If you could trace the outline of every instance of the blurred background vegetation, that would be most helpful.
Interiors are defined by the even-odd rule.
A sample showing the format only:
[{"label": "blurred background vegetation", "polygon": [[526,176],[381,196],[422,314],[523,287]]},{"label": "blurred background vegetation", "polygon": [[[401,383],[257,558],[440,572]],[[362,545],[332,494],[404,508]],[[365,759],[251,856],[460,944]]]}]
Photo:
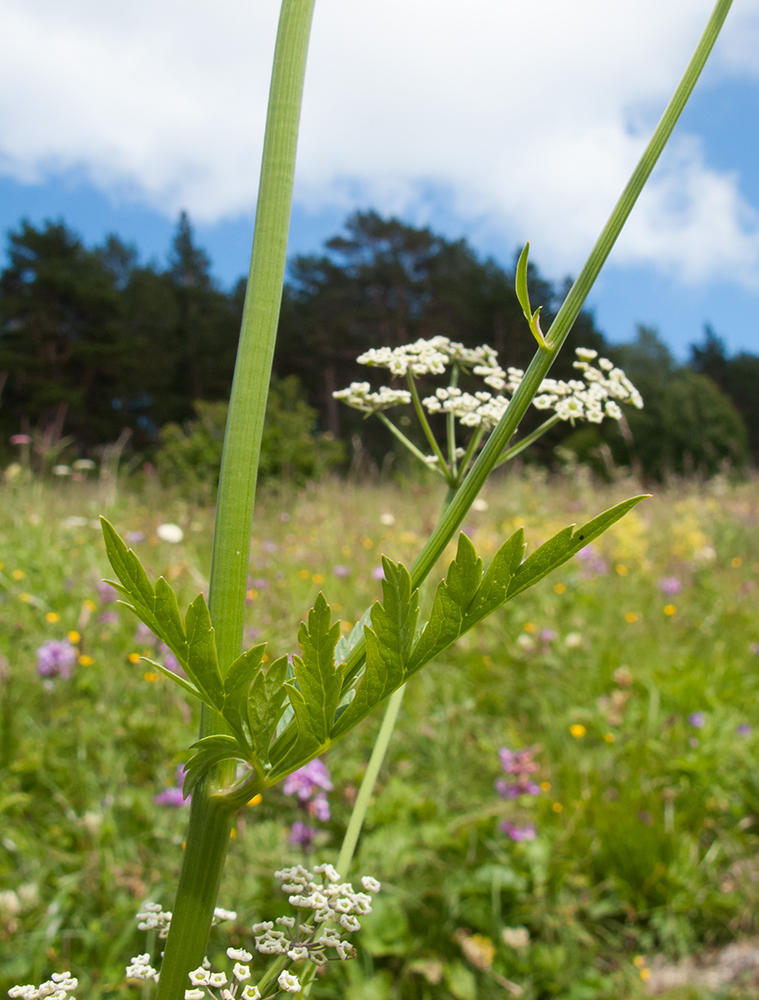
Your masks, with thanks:
[{"label": "blurred background vegetation", "polygon": [[[196,244],[189,218],[181,214],[166,266],[140,262],[138,250],[111,234],[102,246],[88,248],[61,220],[37,228],[25,221],[8,234],[8,265],[0,276],[0,464],[7,465],[20,457],[9,439],[19,434],[33,437],[31,462],[41,466],[103,456],[117,441],[119,456],[131,468],[156,465],[164,483],[180,481],[199,495],[212,497],[245,291],[244,280],[228,292],[212,281],[208,256]],[[364,349],[442,334],[472,347],[488,342],[498,350],[502,366],[526,367],[534,347],[513,290],[513,271],[478,257],[465,240],[451,240],[367,210],[348,217],[343,232],[326,242],[323,254],[293,258],[285,288],[275,362],[275,379],[262,472],[302,480],[329,469],[405,467],[406,459],[384,427],[335,402],[331,392],[372,374],[354,363]],[[552,374],[571,378],[574,346],[595,348],[622,366],[644,394],[645,410],[626,412],[626,425],[558,426],[531,452],[528,461],[546,466],[556,462],[556,447],[608,478],[620,465],[654,481],[673,473],[709,475],[759,462],[759,356],[745,353],[729,357],[718,335],[707,327],[686,364],[677,363],[654,329],[640,328],[632,344],[609,345],[590,312],[582,312]],[[567,289],[548,280],[530,266],[530,293],[549,321]]]}]

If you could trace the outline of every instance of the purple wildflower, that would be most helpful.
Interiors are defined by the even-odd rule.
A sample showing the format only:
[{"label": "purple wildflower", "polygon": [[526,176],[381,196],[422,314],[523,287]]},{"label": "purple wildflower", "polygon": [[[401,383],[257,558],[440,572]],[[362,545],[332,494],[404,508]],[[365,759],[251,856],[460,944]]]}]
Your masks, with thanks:
[{"label": "purple wildflower", "polygon": [[153,800],[155,804],[173,807],[179,807],[190,804],[191,795],[185,797],[182,790],[182,785],[186,770],[183,764],[178,764],[176,773],[175,785],[167,788],[162,792],[154,796]]},{"label": "purple wildflower", "polygon": [[101,624],[110,625],[118,624],[120,620],[119,614],[114,610],[107,610],[102,612],[98,619]]},{"label": "purple wildflower", "polygon": [[187,677],[177,658],[165,643],[160,642],[157,649],[163,658],[163,663],[166,669],[182,677]]},{"label": "purple wildflower", "polygon": [[688,720],[689,724],[695,728],[700,729],[704,727],[706,720],[705,714],[702,712],[696,712],[689,715]]},{"label": "purple wildflower", "polygon": [[501,747],[498,752],[504,772],[508,774],[517,774],[521,775],[525,774],[533,773],[539,770],[539,766],[532,758],[533,750],[529,748],[517,751],[512,751],[506,747]]},{"label": "purple wildflower", "polygon": [[296,821],[292,825],[288,839],[289,843],[293,846],[297,846],[301,847],[307,852],[313,851],[313,841],[317,831],[313,828],[308,826],[300,821]]},{"label": "purple wildflower", "polygon": [[321,822],[325,822],[329,821],[331,814],[329,802],[324,792],[319,792],[309,805],[309,813]]},{"label": "purple wildflower", "polygon": [[70,677],[76,658],[76,650],[67,639],[60,641],[50,641],[37,649],[37,671],[40,676],[45,677],[61,676],[67,681]]},{"label": "purple wildflower", "polygon": [[535,840],[537,835],[534,824],[526,824],[522,827],[505,820],[499,825],[499,829],[509,837],[513,842],[531,841]]},{"label": "purple wildflower", "polygon": [[117,590],[110,584],[104,581],[100,581],[97,586],[97,591],[100,602],[104,604],[113,603],[119,600],[119,595]]},{"label": "purple wildflower", "polygon": [[540,639],[545,643],[550,643],[554,641],[557,636],[555,631],[549,628],[543,628],[540,633]]},{"label": "purple wildflower", "polygon": [[746,723],[741,723],[736,728],[736,732],[740,735],[747,737],[752,734],[752,728],[750,724]]},{"label": "purple wildflower", "polygon": [[285,780],[283,790],[285,795],[297,794],[298,798],[303,802],[317,794],[319,789],[330,792],[333,788],[328,769],[320,759],[316,758],[288,776]]},{"label": "purple wildflower", "polygon": [[605,575],[608,571],[608,564],[600,555],[599,551],[595,545],[591,543],[579,550],[576,557],[581,560],[583,567],[581,575],[584,579],[591,579],[596,575]]},{"label": "purple wildflower", "polygon": [[384,580],[385,578],[384,570],[382,566],[379,566],[372,570],[371,575],[372,579],[377,580]]},{"label": "purple wildflower", "polygon": [[334,576],[340,578],[347,578],[350,574],[350,570],[348,566],[342,565],[335,565],[332,571]]},{"label": "purple wildflower", "polygon": [[145,540],[145,534],[141,531],[131,531],[126,533],[125,539],[128,544],[137,544]]},{"label": "purple wildflower", "polygon": [[270,540],[264,540],[262,543],[263,550],[269,553],[276,553],[278,550],[278,545],[274,542]]},{"label": "purple wildflower", "polygon": [[679,578],[675,577],[665,577],[659,583],[659,589],[664,593],[668,595],[675,595],[682,590],[682,584]]},{"label": "purple wildflower", "polygon": [[540,787],[533,782],[528,781],[524,781],[520,778],[519,782],[511,784],[499,778],[495,783],[495,787],[501,797],[508,799],[514,799],[524,794],[535,795],[540,795]]},{"label": "purple wildflower", "polygon": [[137,630],[135,636],[135,642],[145,645],[155,645],[157,638],[150,628],[142,622],[137,625]]}]

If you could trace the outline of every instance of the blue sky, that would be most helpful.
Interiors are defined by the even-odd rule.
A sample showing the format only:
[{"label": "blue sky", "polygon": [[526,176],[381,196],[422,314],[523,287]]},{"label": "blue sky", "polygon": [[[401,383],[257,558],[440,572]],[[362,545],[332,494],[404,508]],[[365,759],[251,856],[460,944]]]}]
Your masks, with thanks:
[{"label": "blue sky", "polygon": [[[597,0],[536,0],[527,15],[515,3],[512,12],[526,31],[540,29],[543,49],[555,69],[543,82],[513,96],[527,62],[515,42],[507,52],[514,69],[482,61],[495,52],[468,24],[464,32],[453,0],[418,0],[420,9],[435,4],[434,50],[421,61],[412,43],[430,37],[429,25],[408,20],[409,4],[323,0],[314,28],[290,246],[292,253],[317,251],[352,209],[374,207],[457,238],[465,235],[477,250],[508,265],[518,244],[531,237],[534,259],[548,277],[559,279],[576,271],[656,120],[707,17],[710,5],[699,0],[645,0],[617,5],[617,16],[603,20]],[[216,6],[192,0],[177,44],[169,0],[136,1],[127,22],[82,0],[58,8],[43,0],[0,0],[10,32],[15,75],[0,101],[0,225],[5,232],[25,216],[34,222],[63,218],[91,245],[112,231],[139,247],[142,259],[164,261],[179,209],[187,207],[220,281],[227,286],[246,270],[252,230],[255,184],[276,5],[269,0],[245,20],[232,0]],[[642,202],[589,299],[600,327],[615,341],[630,339],[638,322],[656,327],[681,359],[709,322],[733,350],[759,351],[759,83],[752,39],[759,39],[759,2],[744,0],[743,10],[724,34],[655,176],[649,200]],[[497,20],[509,6],[490,0],[468,0],[470,7]],[[346,37],[366,37],[369,14],[374,45],[347,56]],[[253,60],[245,47],[229,49],[229,31],[255,39]],[[243,80],[253,97],[227,99]],[[398,43],[395,17],[407,20],[403,43]],[[212,45],[216,29],[227,32],[220,53]],[[567,36],[577,29],[573,53],[565,53]],[[580,23],[561,21],[568,6]],[[143,29],[152,18],[149,44]]]}]

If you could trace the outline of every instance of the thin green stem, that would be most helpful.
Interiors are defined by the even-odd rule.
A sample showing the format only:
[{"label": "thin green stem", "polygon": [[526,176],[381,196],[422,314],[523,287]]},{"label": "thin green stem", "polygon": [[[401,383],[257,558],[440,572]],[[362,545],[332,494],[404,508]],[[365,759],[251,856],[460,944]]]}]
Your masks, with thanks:
[{"label": "thin green stem", "polygon": [[[303,87],[314,0],[283,0],[276,43],[263,152],[252,256],[225,437],[217,507],[209,602],[220,666],[223,674],[241,651],[250,542],[261,441],[283,285]],[[187,973],[202,963],[230,832],[233,813],[228,802],[214,796],[212,785],[223,786],[234,781],[234,764],[226,764],[194,790],[183,866],[159,983],[158,1000],[181,1000],[188,985]],[[202,709],[201,736],[225,731],[219,716]]]},{"label": "thin green stem", "polygon": [[393,693],[388,700],[383,721],[356,799],[341,847],[337,863],[337,870],[343,878],[347,876],[378,775],[386,753],[406,688],[405,683]]},{"label": "thin green stem", "polygon": [[461,482],[466,474],[469,465],[484,434],[484,428],[482,423],[477,429],[473,435],[461,462],[459,469],[457,485]]},{"label": "thin green stem", "polygon": [[[457,477],[456,443],[455,434],[455,414],[449,409],[447,416],[447,439],[450,467],[452,479],[455,481]],[[458,383],[459,371],[459,365],[453,364],[452,373],[449,388],[456,388]]]},{"label": "thin green stem", "polygon": [[414,377],[409,370],[407,373],[407,379],[412,398],[412,401],[419,421],[430,445],[440,464],[441,469],[445,471],[446,479],[450,481],[450,471],[442,451],[438,444],[432,431],[422,405],[418,392]]},{"label": "thin green stem", "polygon": [[541,437],[545,433],[559,422],[561,418],[555,414],[533,431],[522,439],[513,446],[505,451],[496,465],[496,468],[520,454]]},{"label": "thin green stem", "polygon": [[422,461],[427,468],[433,468],[445,477],[445,473],[436,465],[431,465],[427,461],[427,456],[402,433],[386,416],[382,411],[377,411],[376,415],[380,420],[401,443],[416,457]]}]

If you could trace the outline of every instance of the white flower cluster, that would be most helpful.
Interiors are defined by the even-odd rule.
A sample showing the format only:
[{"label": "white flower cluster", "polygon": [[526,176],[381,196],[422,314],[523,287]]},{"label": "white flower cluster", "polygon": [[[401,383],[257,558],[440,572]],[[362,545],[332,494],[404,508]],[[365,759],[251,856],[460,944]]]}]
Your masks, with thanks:
[{"label": "white flower cluster", "polygon": [[130,965],[126,967],[125,975],[127,979],[146,981],[152,980],[157,983],[159,980],[159,973],[150,964],[150,955],[147,953],[132,957]]},{"label": "white flower cluster", "polygon": [[[256,949],[263,954],[286,955],[293,961],[309,958],[319,966],[328,961],[325,948],[334,948],[339,960],[346,960],[355,956],[355,948],[340,937],[341,932],[354,932],[361,928],[357,917],[371,912],[371,894],[379,892],[380,882],[368,876],[362,878],[363,892],[355,892],[351,883],[340,882],[340,876],[331,864],[316,865],[312,872],[300,865],[275,872],[275,876],[282,881],[282,890],[289,894],[289,902],[297,909],[313,911],[313,923],[297,921],[292,917],[279,917],[276,922],[280,929],[274,930],[274,923],[268,921],[253,925]],[[321,927],[331,921],[339,927]]]},{"label": "white flower cluster", "polygon": [[51,980],[43,983],[39,986],[29,985],[18,985],[11,988],[7,994],[12,998],[19,998],[19,1000],[54,1000],[68,1000],[67,995],[78,987],[78,979],[71,977],[69,971],[52,975]]},{"label": "white flower cluster", "polygon": [[573,363],[574,367],[582,372],[584,381],[545,379],[532,403],[538,409],[552,409],[563,420],[585,419],[593,423],[599,423],[607,416],[617,420],[622,419],[622,411],[616,401],[627,403],[639,409],[643,408],[643,401],[639,392],[622,370],[605,358],[599,358],[597,368],[590,364],[599,356],[595,350],[577,348],[576,352],[578,359]]},{"label": "white flower cluster", "polygon": [[[148,902],[143,905],[143,910],[137,914],[139,930],[158,930],[158,935],[161,940],[168,937],[172,916],[172,911],[163,911],[160,904]],[[212,926],[221,921],[237,919],[237,912],[215,907],[212,922]]]},{"label": "white flower cluster", "polygon": [[[454,386],[436,389],[435,395],[423,399],[423,405],[429,413],[452,413],[463,426],[490,430],[497,424],[508,407],[509,399],[503,392],[513,395],[523,379],[524,371],[511,367],[503,370],[498,363],[496,352],[486,344],[472,350],[441,336],[396,348],[370,349],[356,360],[366,366],[387,368],[394,375],[401,376],[410,371],[414,375],[443,374],[447,365],[453,364],[481,378],[496,394],[484,390],[469,394]],[[539,410],[553,410],[560,419],[572,421],[584,419],[597,424],[607,417],[619,420],[623,414],[617,402],[625,402],[642,409],[643,402],[639,392],[622,371],[606,358],[599,358],[597,368],[591,364],[599,355],[595,350],[577,347],[574,367],[582,372],[583,380],[544,379],[532,404]],[[410,392],[383,387],[372,392],[369,382],[353,382],[348,389],[335,391],[332,396],[365,413],[372,413],[411,402]]]},{"label": "white flower cluster", "polygon": [[241,985],[252,977],[248,963],[252,960],[252,954],[244,949],[236,948],[227,948],[226,955],[235,962],[232,973],[232,980],[228,981],[225,972],[213,972],[203,965],[189,974],[189,978],[194,987],[184,992],[185,1000],[202,1000],[207,995],[214,1000],[218,1000],[218,996],[213,992],[214,988],[221,989],[220,1000],[236,1000],[239,991],[240,1000],[260,1000],[261,994],[257,986],[251,984]]},{"label": "white flower cluster", "polygon": [[479,391],[473,394],[466,393],[456,387],[437,388],[435,395],[424,399],[423,404],[429,413],[447,412],[453,414],[463,426],[476,427],[481,425],[486,429],[490,429],[496,425],[505,412],[509,402],[504,396],[494,396],[486,391]]},{"label": "white flower cluster", "polygon": [[407,390],[395,390],[388,387],[382,387],[376,392],[371,392],[369,382],[352,382],[349,388],[333,392],[333,397],[339,400],[344,400],[347,405],[367,413],[374,413],[398,405],[411,403],[411,393]]}]

